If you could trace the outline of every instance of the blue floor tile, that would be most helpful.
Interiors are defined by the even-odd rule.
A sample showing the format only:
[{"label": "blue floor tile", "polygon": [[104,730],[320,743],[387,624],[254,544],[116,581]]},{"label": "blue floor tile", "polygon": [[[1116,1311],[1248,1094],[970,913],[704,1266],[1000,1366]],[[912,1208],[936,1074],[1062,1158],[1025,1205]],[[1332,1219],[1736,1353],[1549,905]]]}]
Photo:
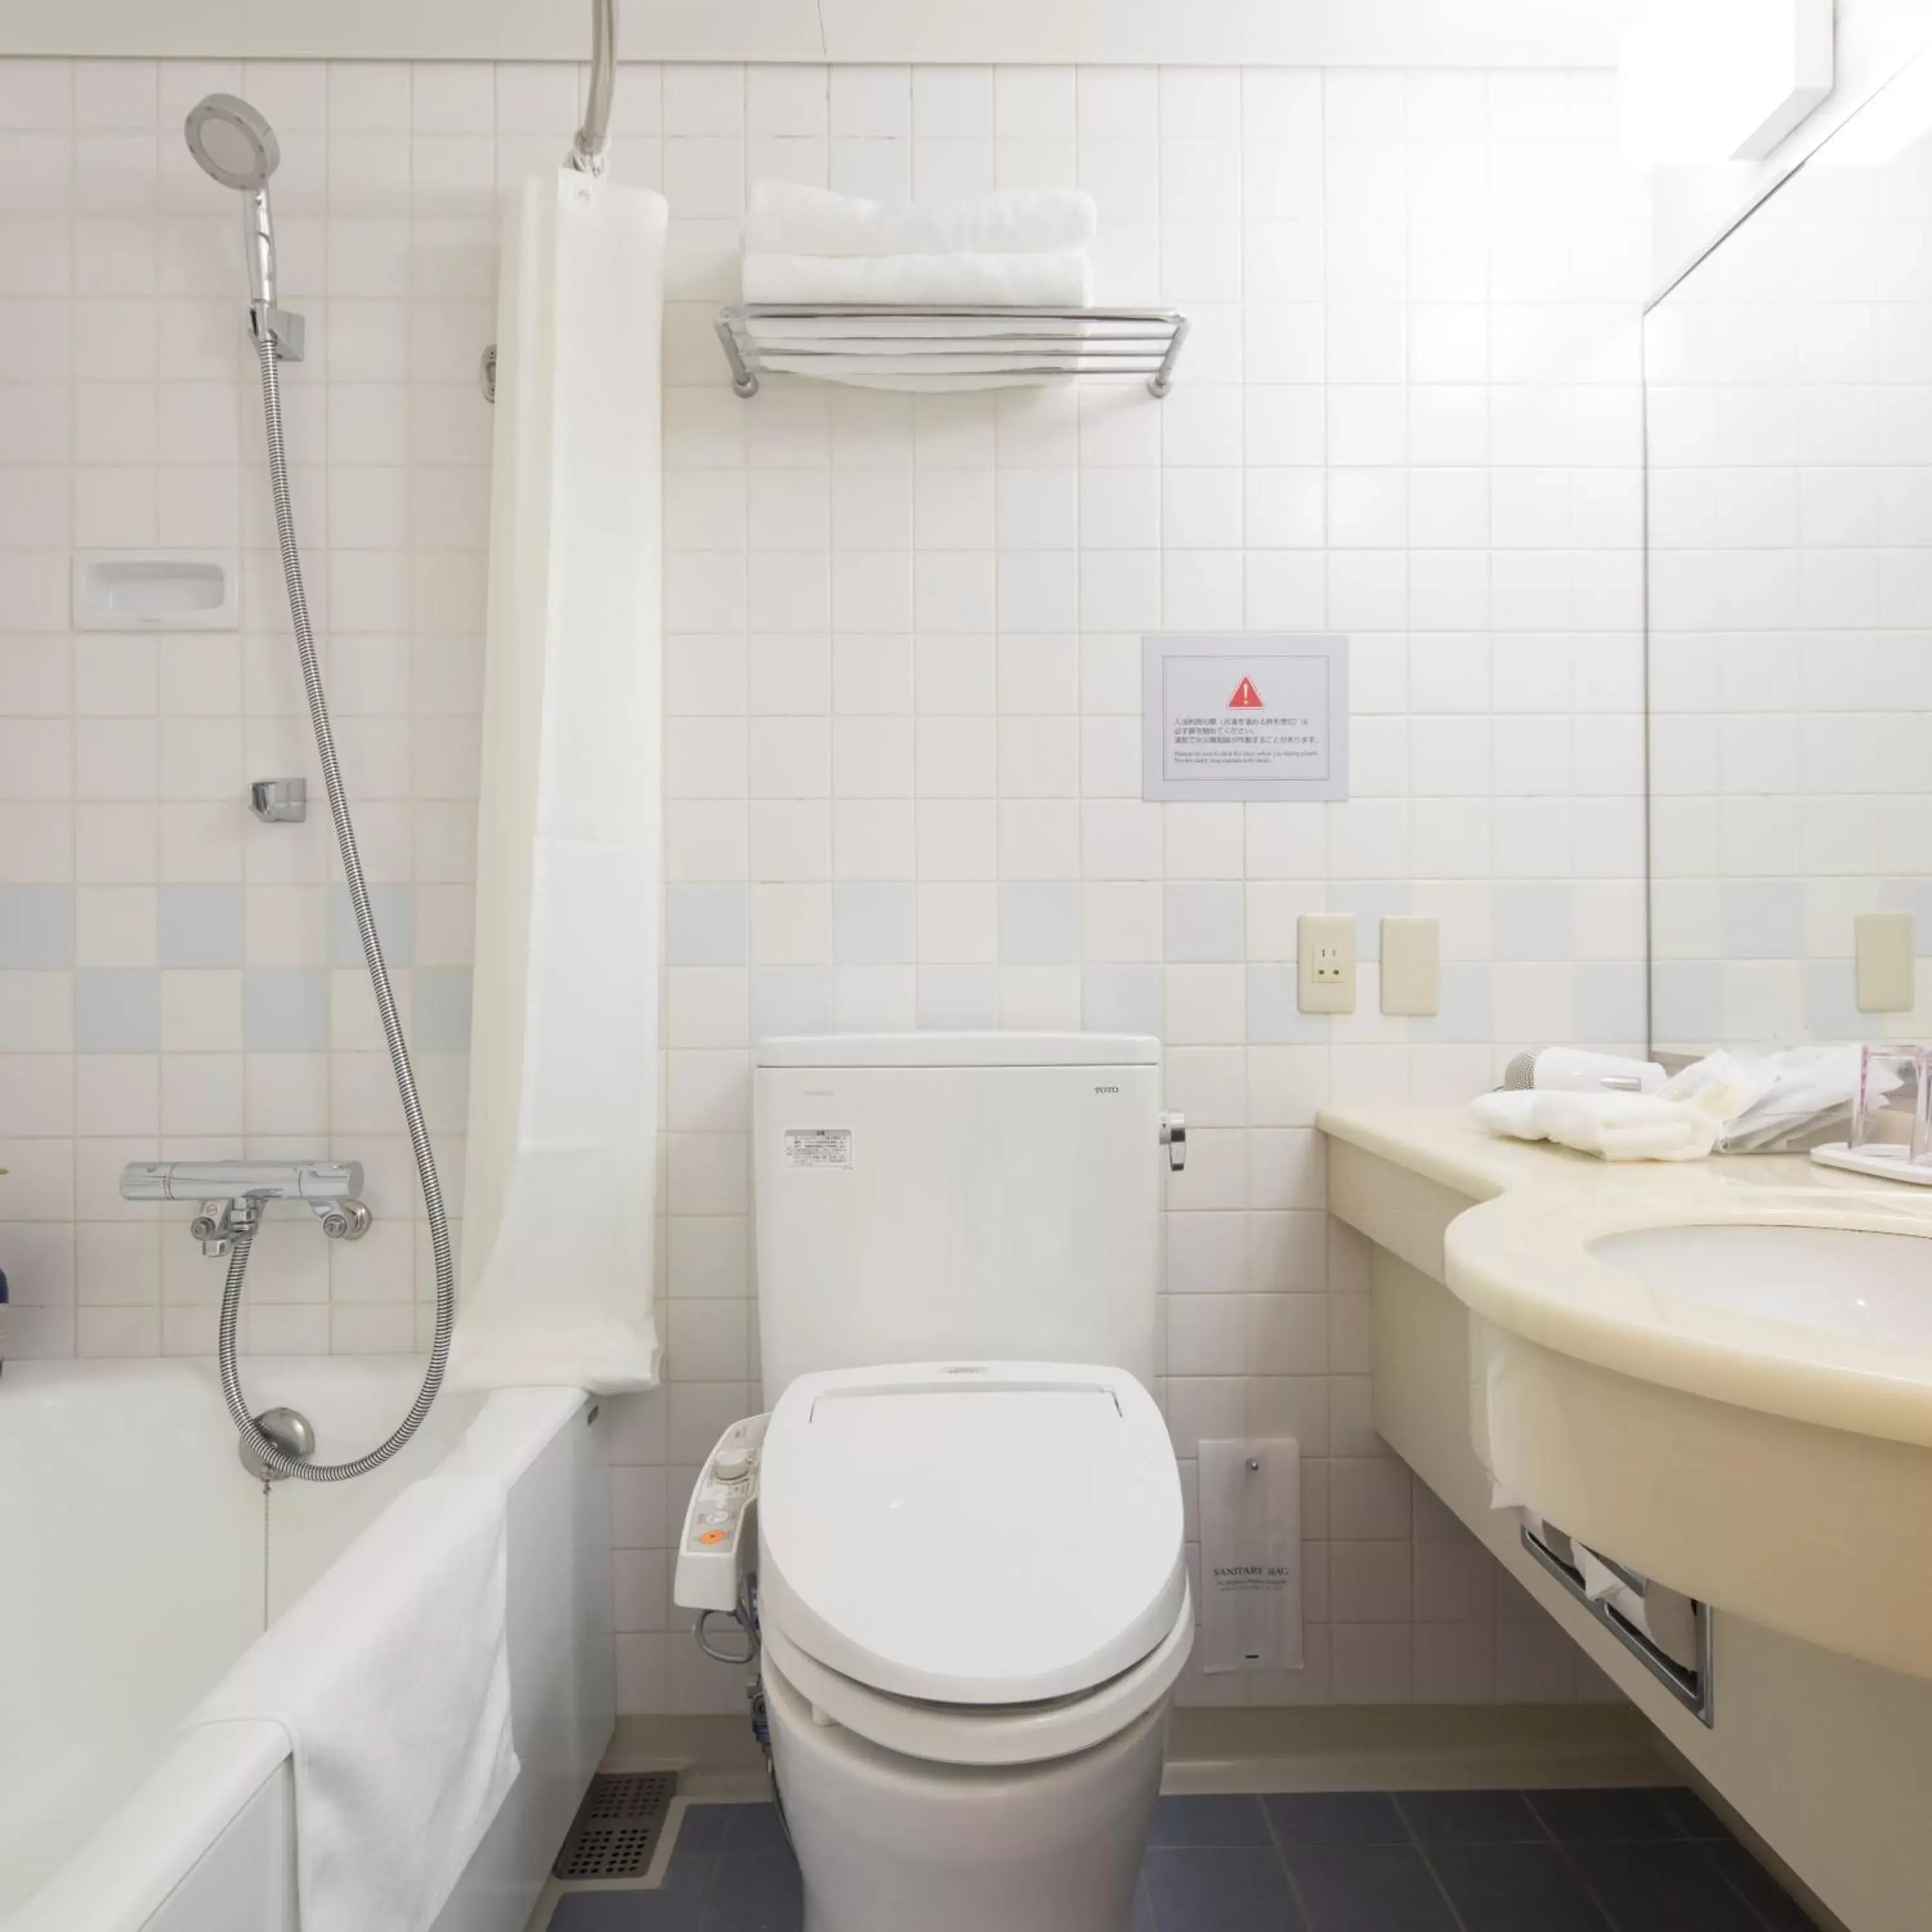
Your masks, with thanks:
[{"label": "blue floor tile", "polygon": [[695,1932],[800,1932],[803,1922],[803,1896],[798,1868],[790,1852],[730,1852],[719,1858]]},{"label": "blue floor tile", "polygon": [[766,1802],[719,1807],[724,1816],[723,1849],[729,1853],[765,1852],[790,1853],[791,1848],[776,1804]]},{"label": "blue floor tile", "polygon": [[740,1808],[724,1804],[688,1804],[682,1815],[674,1846],[675,1855],[715,1852],[722,1848],[732,1813]]},{"label": "blue floor tile", "polygon": [[1412,1846],[1358,1844],[1303,1846],[1288,1848],[1282,1853],[1312,1932],[1457,1932],[1454,1916],[1420,1852]]},{"label": "blue floor tile", "polygon": [[1148,1855],[1144,1880],[1158,1932],[1305,1932],[1305,1922],[1297,1909],[1279,1858],[1271,1847],[1156,1849]]},{"label": "blue floor tile", "polygon": [[1695,1792],[1686,1787],[1661,1789],[1653,1794],[1678,1837],[1718,1842],[1730,1840],[1732,1834],[1720,1820]]},{"label": "blue floor tile", "polygon": [[1260,1799],[1251,1796],[1204,1796],[1160,1798],[1154,1810],[1150,1845],[1163,1847],[1269,1845],[1271,1840]]},{"label": "blue floor tile", "polygon": [[1628,1841],[1574,1844],[1569,1852],[1617,1932],[1762,1932],[1762,1921],[1724,1878],[1705,1844],[1683,1841]]},{"label": "blue floor tile", "polygon": [[1755,1910],[1772,1932],[1816,1932],[1810,1917],[1742,1844],[1732,1841],[1708,1846],[1708,1855],[1720,1872]]},{"label": "blue floor tile", "polygon": [[1546,1842],[1549,1835],[1520,1792],[1512,1791],[1446,1790],[1396,1793],[1396,1804],[1418,1839],[1424,1844]]},{"label": "blue floor tile", "polygon": [[1547,1841],[1540,1844],[1468,1843],[1430,1845],[1426,1856],[1468,1932],[1607,1932],[1608,1923],[1592,1900],[1564,1850]]},{"label": "blue floor tile", "polygon": [[[1156,1808],[1145,1873],[1135,1896],[1133,1932],[1816,1932],[1805,1914],[1688,1790],[1606,1791],[1326,1793],[1162,1798]],[[566,1893],[554,1912],[550,1932],[801,1932],[802,1885],[772,1804],[688,1805],[662,1888]]]},{"label": "blue floor tile", "polygon": [[599,1892],[568,1892],[559,1900],[549,1923],[549,1932],[700,1932],[704,1904],[717,1862],[710,1856],[688,1855],[680,1848],[672,1860],[662,1888]]},{"label": "blue floor tile", "polygon": [[1300,1845],[1408,1844],[1412,1836],[1389,1795],[1382,1792],[1317,1792],[1271,1795],[1264,1800],[1268,1820],[1277,1840],[1285,1847]]},{"label": "blue floor tile", "polygon": [[1556,1838],[1564,1841],[1678,1838],[1682,1835],[1656,1790],[1607,1788],[1530,1792],[1528,1801]]}]

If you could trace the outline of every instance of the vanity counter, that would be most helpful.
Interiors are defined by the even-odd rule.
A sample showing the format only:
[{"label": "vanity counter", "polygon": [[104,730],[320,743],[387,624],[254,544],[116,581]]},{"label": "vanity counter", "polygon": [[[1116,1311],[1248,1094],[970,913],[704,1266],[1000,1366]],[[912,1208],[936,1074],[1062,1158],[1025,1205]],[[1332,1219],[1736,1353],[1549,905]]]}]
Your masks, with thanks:
[{"label": "vanity counter", "polygon": [[[1711,1306],[1661,1291],[1591,1252],[1592,1242],[1634,1230],[1671,1227],[1811,1227],[1932,1238],[1932,1192],[1819,1166],[1802,1156],[1732,1156],[1680,1162],[1613,1162],[1558,1148],[1496,1138],[1453,1108],[1325,1109],[1317,1123],[1330,1141],[1332,1211],[1444,1282],[1474,1313],[1532,1342],[1626,1376],[1773,1416],[1922,1448],[1932,1447],[1932,1346],[1801,1324],[1736,1306]],[[1924,1253],[1926,1296],[1932,1304],[1932,1245]],[[1373,1160],[1372,1170],[1350,1160],[1349,1150]],[[1390,1171],[1422,1184],[1408,1189]]]},{"label": "vanity counter", "polygon": [[[1786,1228],[1932,1236],[1932,1197],[1784,1156],[1629,1165],[1488,1136],[1457,1108],[1325,1111],[1330,1213],[1368,1238],[1371,1413],[1376,1432],[1651,1720],[1812,1896],[1856,1932],[1924,1932],[1922,1801],[1932,1766],[1932,1340],[1914,1347],[1772,1317],[1755,1302],[1790,1306],[1823,1280],[1849,1332],[1861,1322],[1859,1264],[1820,1268],[1780,1239]],[[1692,1710],[1528,1550],[1518,1504],[1599,1552],[1705,1605],[1711,1642],[1702,1709]],[[1591,1250],[1591,1244],[1644,1230],[1695,1228],[1690,1265],[1664,1288]],[[1922,1315],[1916,1253],[1892,1256],[1888,1319],[1932,1339],[1932,1246],[1924,1248]],[[1706,1294],[1705,1256],[1729,1305]]]}]

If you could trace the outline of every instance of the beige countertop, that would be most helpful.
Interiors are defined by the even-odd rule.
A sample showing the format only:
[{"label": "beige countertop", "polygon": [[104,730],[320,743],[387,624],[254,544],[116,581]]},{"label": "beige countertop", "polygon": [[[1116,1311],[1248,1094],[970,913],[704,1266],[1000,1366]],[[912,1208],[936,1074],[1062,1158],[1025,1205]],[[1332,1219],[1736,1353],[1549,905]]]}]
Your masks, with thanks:
[{"label": "beige countertop", "polygon": [[[1660,1291],[1591,1254],[1588,1244],[1603,1235],[1650,1227],[1750,1223],[1859,1229],[1932,1238],[1932,1191],[1826,1168],[1797,1156],[1721,1157],[1688,1162],[1612,1162],[1546,1145],[1501,1139],[1484,1132],[1460,1108],[1324,1109],[1317,1123],[1326,1135],[1469,1198],[1473,1205],[1450,1222],[1444,1241],[1446,1284],[1474,1312],[1539,1345],[1630,1376],[1771,1414],[1916,1445],[1932,1447],[1932,1348],[1912,1348],[1703,1304]],[[1932,1246],[1927,1249],[1926,1294],[1932,1298]]]}]

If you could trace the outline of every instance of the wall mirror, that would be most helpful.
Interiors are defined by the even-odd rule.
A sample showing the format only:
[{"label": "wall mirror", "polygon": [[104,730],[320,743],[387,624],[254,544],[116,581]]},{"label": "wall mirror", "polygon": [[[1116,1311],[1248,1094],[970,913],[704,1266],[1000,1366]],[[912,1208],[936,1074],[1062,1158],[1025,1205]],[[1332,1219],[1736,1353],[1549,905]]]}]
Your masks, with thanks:
[{"label": "wall mirror", "polygon": [[1932,1021],[1932,61],[1921,58],[1888,86],[1652,305],[1646,318],[1651,1039],[1658,1052],[1698,1053],[1714,1046],[1926,1036]]}]

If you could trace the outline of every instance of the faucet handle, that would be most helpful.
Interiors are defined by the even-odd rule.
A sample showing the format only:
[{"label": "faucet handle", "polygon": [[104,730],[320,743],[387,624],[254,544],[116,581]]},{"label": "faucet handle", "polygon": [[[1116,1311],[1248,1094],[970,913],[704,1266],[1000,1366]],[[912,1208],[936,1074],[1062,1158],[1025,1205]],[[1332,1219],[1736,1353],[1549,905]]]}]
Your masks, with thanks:
[{"label": "faucet handle", "polygon": [[230,1198],[206,1200],[190,1223],[190,1235],[201,1244],[203,1256],[216,1258],[228,1253],[236,1229],[234,1210],[236,1204]]}]

